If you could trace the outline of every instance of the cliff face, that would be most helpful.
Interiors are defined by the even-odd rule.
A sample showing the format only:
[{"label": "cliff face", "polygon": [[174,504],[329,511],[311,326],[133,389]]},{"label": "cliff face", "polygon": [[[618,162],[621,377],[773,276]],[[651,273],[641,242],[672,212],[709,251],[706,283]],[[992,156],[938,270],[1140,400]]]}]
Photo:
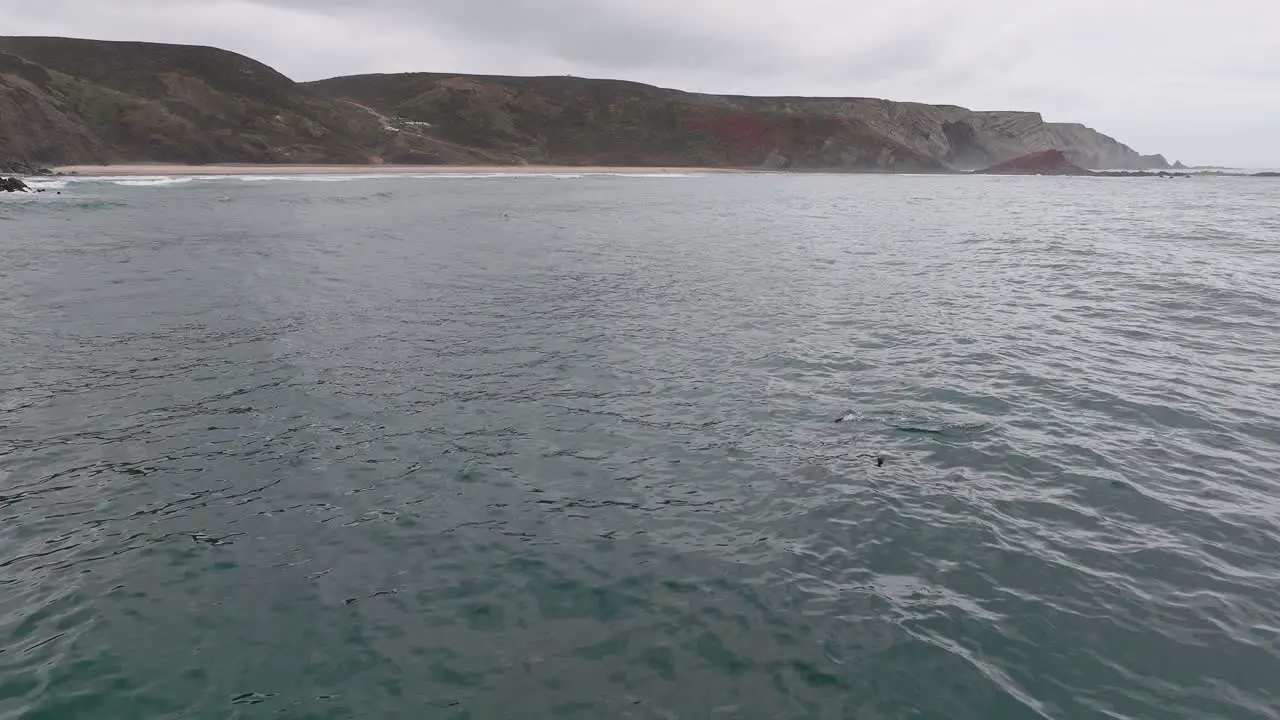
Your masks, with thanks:
[{"label": "cliff face", "polygon": [[1086,168],[1116,170],[1164,170],[1172,167],[1163,155],[1142,155],[1116,140],[1093,129],[1080,124],[1050,123],[1048,127],[1050,136],[1050,147],[1066,149],[1068,158],[1072,163]]},{"label": "cliff face", "polygon": [[0,164],[10,160],[22,160],[26,163],[53,164],[65,157],[84,158],[91,162],[105,157],[105,150],[99,138],[85,127],[83,120],[67,107],[67,103],[50,93],[48,88],[55,80],[54,75],[42,67],[0,51]]},{"label": "cliff face", "polygon": [[[908,106],[913,110],[905,118],[903,113],[878,113],[888,127],[896,127],[904,142],[920,144],[929,153],[942,156],[955,169],[966,170],[979,169],[1041,151],[1057,149],[1065,152],[1070,162],[1083,168],[1141,170],[1170,168],[1163,156],[1144,156],[1113,138],[1080,124],[1046,123],[1039,113],[1008,111],[972,111],[952,106],[927,106],[881,101],[893,106]],[[850,108],[855,112],[866,114],[869,108],[864,105]]]},{"label": "cliff face", "polygon": [[1046,123],[1036,112],[974,112],[963,108],[862,98],[765,98],[694,94],[620,81],[559,77],[496,77],[431,74],[369,75],[299,84],[255,60],[214,48],[47,38],[0,38],[0,163],[7,159],[52,164],[157,161],[182,162],[501,164],[521,163],[702,166],[790,169],[933,171],[980,168],[1045,149],[1063,149],[1074,163],[1088,167],[1134,168],[1167,167],[1162,158],[1144,158],[1120,143],[1083,126]]}]

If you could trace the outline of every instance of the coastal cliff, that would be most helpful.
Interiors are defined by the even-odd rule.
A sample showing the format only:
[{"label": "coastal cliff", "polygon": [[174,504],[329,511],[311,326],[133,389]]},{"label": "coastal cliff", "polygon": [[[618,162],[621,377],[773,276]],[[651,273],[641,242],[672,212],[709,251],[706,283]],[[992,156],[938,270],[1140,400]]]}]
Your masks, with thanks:
[{"label": "coastal cliff", "polygon": [[248,57],[208,47],[64,39],[0,37],[0,163],[17,166],[155,161],[184,163],[519,164],[689,166],[810,170],[942,172],[982,168],[1042,150],[1061,149],[1072,163],[1086,168],[1163,169],[1170,166],[1161,156],[1146,156],[1084,125],[1049,123],[1035,112],[983,112],[959,107],[863,98],[752,97],[687,93],[630,82],[569,77],[502,77],[428,73],[352,76],[301,84]]}]

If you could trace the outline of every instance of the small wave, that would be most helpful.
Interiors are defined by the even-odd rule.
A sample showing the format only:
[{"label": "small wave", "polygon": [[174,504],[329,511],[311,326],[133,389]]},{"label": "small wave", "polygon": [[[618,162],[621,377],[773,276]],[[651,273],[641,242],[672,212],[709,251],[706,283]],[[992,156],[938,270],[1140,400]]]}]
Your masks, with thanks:
[{"label": "small wave", "polygon": [[25,182],[31,189],[56,190],[60,190],[68,187],[70,181],[64,180],[54,180],[32,179],[28,178]]},{"label": "small wave", "polygon": [[192,176],[172,175],[104,175],[100,176],[88,175],[86,176],[66,176],[55,179],[35,180],[39,187],[50,189],[64,189],[80,185],[97,184],[106,184],[135,187],[164,186],[190,183],[200,181],[214,181],[230,179],[235,176],[221,175],[196,175]]},{"label": "small wave", "polygon": [[401,176],[413,179],[447,180],[470,179],[581,179],[585,175],[580,173],[516,173],[432,173]]},{"label": "small wave", "polygon": [[707,177],[707,174],[691,173],[595,173],[595,175],[600,175],[610,177],[641,178],[698,178]]},{"label": "small wave", "polygon": [[920,427],[909,425],[904,426],[894,426],[893,429],[899,432],[910,434],[933,435],[939,436],[946,435],[947,431],[943,429],[935,428]]},{"label": "small wave", "polygon": [[986,421],[957,421],[955,422],[907,422],[889,425],[893,431],[906,434],[940,436],[961,436],[985,433],[996,428],[993,423]]},{"label": "small wave", "polygon": [[247,175],[234,177],[244,182],[323,182],[328,183],[362,181],[406,180],[465,180],[488,179],[582,179],[584,174],[552,173],[445,173],[399,174],[385,174],[333,175]]},{"label": "small wave", "polygon": [[107,180],[113,184],[121,186],[136,187],[165,186],[190,183],[198,178],[192,177],[136,177],[127,179],[113,179]]},{"label": "small wave", "polygon": [[277,182],[284,181],[307,182],[345,182],[357,180],[380,179],[391,176],[369,175],[346,176],[342,175],[246,175],[233,177],[243,182]]},{"label": "small wave", "polygon": [[129,207],[129,204],[124,202],[99,200],[79,200],[59,207],[71,209],[92,210],[99,210],[115,208],[124,208]]},{"label": "small wave", "polygon": [[690,178],[707,177],[698,173],[641,173],[603,172],[564,173],[520,172],[489,172],[457,173],[449,172],[404,174],[391,173],[329,174],[300,174],[246,175],[142,176],[77,176],[54,179],[39,179],[28,182],[32,187],[53,190],[67,189],[72,183],[104,183],[127,187],[164,187],[199,182],[237,180],[250,183],[275,182],[303,182],[336,183],[362,181],[407,180],[485,180],[502,179],[578,180],[591,177],[655,179]]},{"label": "small wave", "polygon": [[267,182],[305,182],[328,183],[417,179],[471,179],[500,177],[492,174],[442,174],[407,175],[397,174],[316,175],[251,175],[235,176],[239,181],[252,183]]}]

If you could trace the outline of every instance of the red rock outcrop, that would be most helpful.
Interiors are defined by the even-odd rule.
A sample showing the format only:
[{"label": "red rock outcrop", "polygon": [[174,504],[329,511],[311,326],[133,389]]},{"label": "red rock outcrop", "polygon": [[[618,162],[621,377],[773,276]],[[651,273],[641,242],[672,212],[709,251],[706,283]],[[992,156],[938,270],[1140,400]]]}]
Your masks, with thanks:
[{"label": "red rock outcrop", "polygon": [[982,174],[1007,175],[1090,175],[1095,174],[1070,162],[1063,150],[1047,150],[1033,153],[992,166],[978,173]]}]

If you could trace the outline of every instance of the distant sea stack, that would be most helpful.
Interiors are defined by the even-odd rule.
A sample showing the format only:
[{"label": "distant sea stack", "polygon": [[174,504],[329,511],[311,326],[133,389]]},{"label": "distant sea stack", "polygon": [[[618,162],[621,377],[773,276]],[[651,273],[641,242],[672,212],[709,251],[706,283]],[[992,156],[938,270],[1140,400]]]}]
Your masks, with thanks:
[{"label": "distant sea stack", "polygon": [[1070,163],[1082,168],[1141,170],[1169,168],[1163,156],[1143,154],[1085,125],[1047,122],[1036,112],[969,110],[961,107],[863,98],[755,97],[688,93],[631,82],[570,77],[514,77],[421,73],[343,77],[301,84],[250,58],[210,47],[50,38],[0,37],[0,158],[22,158],[30,167],[133,162],[224,163],[689,166],[793,170],[951,172],[983,168],[1044,150],[1062,150]]}]

